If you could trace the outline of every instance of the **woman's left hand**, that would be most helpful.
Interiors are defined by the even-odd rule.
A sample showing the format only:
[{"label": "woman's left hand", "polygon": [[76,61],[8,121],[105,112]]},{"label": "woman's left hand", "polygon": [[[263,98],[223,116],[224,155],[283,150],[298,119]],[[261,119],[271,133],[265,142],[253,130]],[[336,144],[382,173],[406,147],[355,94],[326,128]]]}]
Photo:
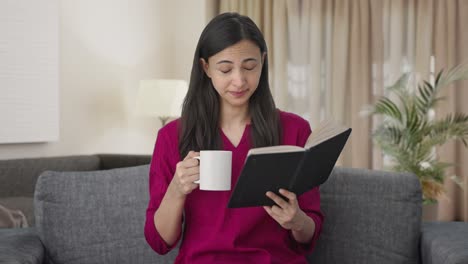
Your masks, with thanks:
[{"label": "woman's left hand", "polygon": [[302,230],[305,224],[306,219],[307,215],[301,210],[298,204],[297,198],[295,194],[284,189],[279,189],[280,194],[289,199],[289,201],[287,201],[281,197],[272,192],[267,192],[266,196],[273,200],[277,204],[272,206],[264,206],[264,208],[268,214],[284,228],[290,230],[294,231],[298,231]]}]

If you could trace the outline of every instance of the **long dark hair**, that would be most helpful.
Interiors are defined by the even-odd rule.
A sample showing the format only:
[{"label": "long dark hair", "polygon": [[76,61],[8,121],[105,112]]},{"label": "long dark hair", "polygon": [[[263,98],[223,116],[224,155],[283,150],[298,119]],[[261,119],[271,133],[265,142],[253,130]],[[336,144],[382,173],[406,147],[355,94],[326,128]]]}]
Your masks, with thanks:
[{"label": "long dark hair", "polygon": [[[262,55],[267,52],[266,42],[260,30],[250,18],[236,13],[225,13],[217,16],[209,22],[201,34],[195,52],[190,80],[189,88],[182,107],[181,124],[179,134],[179,152],[182,159],[187,155],[190,150],[198,151],[203,150],[214,150],[222,148],[222,142],[219,130],[220,108],[220,98],[213,86],[210,78],[206,75],[200,62],[201,57],[206,61],[212,56],[228,47],[233,45],[243,40],[250,40],[259,47]],[[258,86],[256,90],[249,99],[249,113],[251,117],[251,130],[250,139],[253,147],[259,147],[275,145],[279,145],[281,132],[279,124],[279,116],[268,84],[268,57],[265,56]]]}]

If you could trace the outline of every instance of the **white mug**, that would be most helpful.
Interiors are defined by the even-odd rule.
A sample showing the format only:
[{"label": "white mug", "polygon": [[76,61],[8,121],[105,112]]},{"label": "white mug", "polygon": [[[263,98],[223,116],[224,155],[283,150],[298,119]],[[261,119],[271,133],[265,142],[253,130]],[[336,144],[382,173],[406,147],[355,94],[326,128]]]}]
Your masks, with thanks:
[{"label": "white mug", "polygon": [[200,190],[223,191],[231,190],[231,177],[232,155],[232,151],[212,150],[200,150],[200,156],[194,158],[199,160],[200,166],[200,178],[198,181],[194,181],[199,185]]}]

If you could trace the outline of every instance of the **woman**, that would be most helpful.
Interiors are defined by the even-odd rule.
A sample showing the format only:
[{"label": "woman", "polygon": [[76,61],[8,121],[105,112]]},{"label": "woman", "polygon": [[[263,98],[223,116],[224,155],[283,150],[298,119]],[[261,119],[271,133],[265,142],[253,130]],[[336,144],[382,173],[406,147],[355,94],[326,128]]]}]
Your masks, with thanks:
[{"label": "woman", "polygon": [[150,200],[146,215],[145,236],[150,246],[158,253],[164,254],[174,248],[180,239],[184,228],[183,237],[176,263],[307,263],[304,255],[312,250],[321,230],[323,216],[320,210],[320,196],[317,188],[298,197],[285,189],[279,191],[288,201],[270,192],[265,194],[275,202],[276,206],[228,209],[227,205],[231,192],[200,191],[195,181],[199,179],[198,151],[217,149],[232,151],[232,177],[233,187],[238,178],[249,148],[283,144],[304,146],[311,131],[308,122],[296,115],[280,111],[276,109],[268,84],[268,63],[266,43],[259,29],[250,18],[234,13],[225,13],[214,18],[206,27],[200,37],[195,53],[189,88],[183,106],[181,118],[168,124],[159,131],[150,168]]}]

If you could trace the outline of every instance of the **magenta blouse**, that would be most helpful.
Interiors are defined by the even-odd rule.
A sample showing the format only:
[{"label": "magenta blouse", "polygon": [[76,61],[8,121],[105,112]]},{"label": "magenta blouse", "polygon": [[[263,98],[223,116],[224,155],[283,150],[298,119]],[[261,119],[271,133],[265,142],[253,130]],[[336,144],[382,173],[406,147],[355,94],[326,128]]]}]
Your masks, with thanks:
[{"label": "magenta blouse", "polygon": [[[302,244],[295,241],[290,231],[283,228],[260,207],[230,209],[226,207],[232,191],[202,191],[195,189],[186,199],[184,214],[184,229],[181,242],[178,256],[175,263],[283,263],[306,263],[305,254],[311,252],[322,228],[323,216],[320,210],[320,198],[319,189],[315,188],[298,197],[300,207],[315,223],[315,233],[310,243]],[[178,244],[170,245],[166,244],[157,231],[154,224],[154,214],[161,202],[169,184],[175,172],[176,165],[181,159],[178,150],[178,130],[179,120],[174,120],[159,130],[150,167],[149,178],[150,201],[146,212],[145,234],[146,240],[153,250],[160,254],[165,254]],[[304,146],[307,139],[311,132],[309,123],[295,114],[280,111],[280,118],[283,131],[282,140],[282,145],[291,145]],[[220,129],[224,150],[232,151],[232,186],[234,186],[238,178],[248,151],[252,147],[249,143],[250,127],[248,124],[237,147],[233,145]]]}]

